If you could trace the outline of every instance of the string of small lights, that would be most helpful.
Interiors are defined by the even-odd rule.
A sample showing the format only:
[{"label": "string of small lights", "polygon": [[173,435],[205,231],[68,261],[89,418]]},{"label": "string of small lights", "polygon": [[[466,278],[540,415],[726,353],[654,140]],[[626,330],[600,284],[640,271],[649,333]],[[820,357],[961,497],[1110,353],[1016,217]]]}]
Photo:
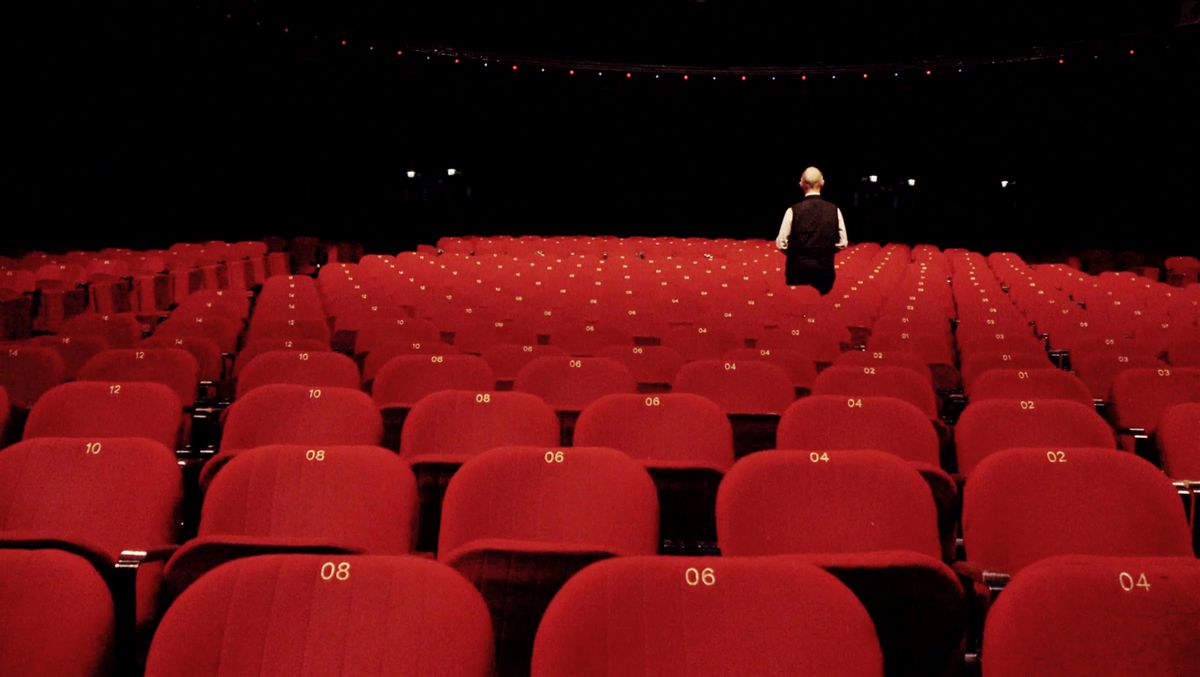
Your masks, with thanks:
[{"label": "string of small lights", "polygon": [[406,43],[357,36],[346,31],[332,30],[327,26],[319,29],[290,22],[285,19],[257,16],[248,8],[222,10],[220,14],[227,23],[251,24],[258,30],[278,33],[297,40],[312,40],[334,48],[361,52],[405,64],[422,63],[458,66],[511,75],[546,74],[577,78],[603,78],[620,80],[764,82],[862,80],[910,77],[927,78],[997,67],[1036,64],[1059,66],[1120,58],[1130,60],[1137,56],[1139,47],[1157,36],[1146,33],[1129,34],[1094,44],[1079,42],[1052,47],[1031,49],[1027,54],[1003,56],[941,57],[909,61],[860,64],[812,64],[800,66],[766,66],[720,67],[576,59],[508,53],[488,53],[442,45]]}]

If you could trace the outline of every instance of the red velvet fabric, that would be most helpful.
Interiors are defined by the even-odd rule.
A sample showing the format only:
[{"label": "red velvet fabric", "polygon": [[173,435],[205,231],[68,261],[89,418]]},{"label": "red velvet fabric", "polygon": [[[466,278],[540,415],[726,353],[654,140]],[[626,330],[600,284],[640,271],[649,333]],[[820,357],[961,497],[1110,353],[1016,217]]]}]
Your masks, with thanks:
[{"label": "red velvet fabric", "polygon": [[726,414],[781,414],[795,399],[795,386],[786,371],[777,365],[757,359],[735,360],[712,359],[691,362],[683,366],[675,377],[673,392],[692,393],[706,398],[717,404]]},{"label": "red velvet fabric", "polygon": [[938,416],[937,399],[930,382],[915,372],[903,366],[833,366],[822,371],[813,384],[812,394],[860,397],[890,397],[904,401],[916,407],[931,420]]},{"label": "red velvet fabric", "polygon": [[312,447],[327,445],[378,445],[382,436],[382,421],[378,410],[368,395],[358,390],[346,388],[310,388],[306,386],[287,384],[264,385],[240,398],[226,411],[221,446],[222,450],[247,448],[272,444],[303,444]]},{"label": "red velvet fabric", "polygon": [[411,463],[430,462],[461,463],[468,458],[495,447],[507,445],[553,446],[559,442],[560,431],[558,417],[541,399],[529,393],[447,390],[431,394],[417,402],[405,420],[399,453]]},{"label": "red velvet fabric", "polygon": [[31,411],[24,432],[25,439],[44,437],[67,437],[86,438],[109,437],[141,437],[156,441],[172,450],[176,448],[180,429],[182,405],[178,395],[170,388],[159,383],[137,382],[100,382],[86,381],[68,383],[55,387],[43,395]]},{"label": "red velvet fabric", "polygon": [[789,407],[781,419],[777,435],[777,448],[826,451],[836,449],[875,449],[894,454],[902,459],[939,466],[939,443],[936,431],[929,417],[911,404],[891,397],[852,397],[828,395],[814,395],[797,401]]},{"label": "red velvet fabric", "polygon": [[1047,449],[1065,447],[1081,447],[1116,448],[1114,433],[1106,421],[1097,414],[1094,408],[1069,400],[986,400],[969,404],[960,417],[955,430],[955,437],[959,472],[965,475],[971,473],[976,466],[992,454],[1003,449],[1021,447],[1043,447]]},{"label": "red velvet fabric", "polygon": [[614,394],[602,397],[584,409],[577,422],[574,433],[574,443],[579,446],[603,446],[621,450],[652,468],[686,468],[709,469],[723,473],[733,464],[732,428],[727,417],[715,403],[698,395],[683,393],[657,395]]},{"label": "red velvet fabric", "polygon": [[76,379],[80,381],[95,381],[107,383],[150,382],[165,385],[175,392],[181,404],[190,405],[197,400],[199,366],[190,352],[177,348],[154,348],[138,347],[106,350],[94,356],[79,370]]},{"label": "red velvet fabric", "polygon": [[375,375],[372,391],[373,401],[380,407],[411,407],[424,397],[432,393],[444,390],[469,390],[488,391],[494,389],[496,380],[491,368],[482,357],[460,354],[436,355],[419,354],[392,357]]},{"label": "red velvet fabric", "polygon": [[358,365],[350,358],[342,354],[328,351],[280,350],[266,352],[257,356],[242,370],[237,380],[236,396],[240,397],[260,386],[274,384],[292,384],[312,387],[357,389],[361,386]]},{"label": "red velvet fabric", "polygon": [[513,390],[536,395],[557,411],[567,411],[578,412],[594,401],[605,395],[616,393],[636,393],[637,384],[631,372],[620,362],[611,358],[588,357],[546,356],[537,358],[522,367],[513,384]]}]

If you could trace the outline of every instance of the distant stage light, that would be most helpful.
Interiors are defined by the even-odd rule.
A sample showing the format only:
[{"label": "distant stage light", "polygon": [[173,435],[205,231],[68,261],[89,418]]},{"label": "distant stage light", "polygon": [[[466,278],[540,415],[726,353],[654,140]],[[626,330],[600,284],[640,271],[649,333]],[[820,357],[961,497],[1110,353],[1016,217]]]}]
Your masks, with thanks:
[{"label": "distant stage light", "polygon": [[411,179],[416,178],[417,174],[416,171],[410,170],[406,171],[406,176]]},{"label": "distant stage light", "polygon": [[916,180],[911,178],[907,180],[907,182],[908,186],[913,187],[916,185]]},{"label": "distant stage light", "polygon": [[1010,185],[1010,181],[1006,180],[1002,180],[1001,183],[1002,188],[1006,188]]},{"label": "distant stage light", "polygon": [[452,177],[457,175],[458,171],[457,169],[453,168],[448,168],[446,171],[448,176]]},{"label": "distant stage light", "polygon": [[869,175],[869,181],[872,183],[877,183],[879,178],[878,175]]}]

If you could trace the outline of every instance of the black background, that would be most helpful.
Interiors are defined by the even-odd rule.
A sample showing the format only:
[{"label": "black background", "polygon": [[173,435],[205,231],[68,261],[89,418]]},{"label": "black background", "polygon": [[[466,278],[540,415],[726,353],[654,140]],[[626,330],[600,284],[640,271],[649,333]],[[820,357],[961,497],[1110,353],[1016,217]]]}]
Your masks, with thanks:
[{"label": "black background", "polygon": [[[825,170],[828,196],[844,207],[852,239],[921,242],[1041,255],[1101,246],[1197,254],[1200,69],[1195,31],[1171,30],[1180,9],[1175,2],[1074,2],[790,3],[676,0],[595,3],[529,2],[201,2],[38,3],[18,8],[4,30],[7,76],[3,182],[8,210],[4,249],[166,245],[174,241],[304,234],[366,242],[370,250],[391,252],[450,233],[599,233],[773,237],[784,209],[800,195],[795,183],[805,165]],[[488,67],[393,54],[396,44],[444,44],[483,52],[701,66],[846,64],[1020,55],[1065,47],[1065,61],[923,72],[909,69],[899,77],[721,80],[635,77]]]}]

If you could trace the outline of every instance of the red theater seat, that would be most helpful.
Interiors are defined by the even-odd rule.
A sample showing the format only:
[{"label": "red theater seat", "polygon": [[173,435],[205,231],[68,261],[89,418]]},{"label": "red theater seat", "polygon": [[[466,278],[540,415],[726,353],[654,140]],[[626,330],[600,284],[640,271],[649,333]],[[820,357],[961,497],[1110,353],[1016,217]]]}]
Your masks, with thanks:
[{"label": "red theater seat", "polygon": [[512,344],[502,344],[489,347],[482,352],[481,356],[491,367],[497,383],[510,383],[514,381],[522,367],[537,358],[549,356],[566,356],[567,352],[554,346],[531,344],[524,345]]},{"label": "red theater seat", "polygon": [[78,370],[94,355],[109,348],[107,340],[101,336],[82,335],[78,336],[50,335],[34,338],[33,343],[39,346],[52,348],[63,358],[68,378],[74,377]]},{"label": "red theater seat", "polygon": [[158,383],[138,382],[109,383],[105,382],[75,382],[57,386],[44,394],[30,412],[24,431],[24,438],[55,437],[93,438],[100,437],[141,437],[159,442],[170,449],[175,449],[179,438],[182,406],[179,397],[171,388]]},{"label": "red theater seat", "polygon": [[1090,406],[1067,400],[985,400],[972,403],[965,409],[956,426],[956,443],[959,473],[967,475],[988,456],[1004,449],[1035,446],[1048,448],[1079,447],[1115,448],[1115,440],[1112,429]]},{"label": "red theater seat", "polygon": [[911,404],[891,397],[850,397],[830,395],[815,395],[797,401],[790,406],[781,419],[777,437],[778,448],[823,451],[837,449],[875,449],[936,468],[939,464],[939,444],[936,432],[928,416]]},{"label": "red theater seat", "polygon": [[673,392],[697,394],[716,403],[730,419],[734,434],[735,456],[739,458],[753,452],[776,447],[775,433],[780,416],[795,399],[795,389],[791,379],[783,369],[773,364],[755,359],[739,361],[725,360],[702,360],[686,363],[676,375]]},{"label": "red theater seat", "polygon": [[139,347],[106,350],[91,358],[78,372],[76,380],[111,383],[150,382],[167,386],[177,395],[182,405],[189,406],[196,401],[198,389],[198,365],[194,357],[187,351],[175,348],[149,348]]},{"label": "red theater seat", "polygon": [[530,393],[539,397],[558,413],[562,425],[561,444],[570,445],[576,421],[580,412],[595,400],[605,395],[617,393],[636,393],[637,384],[630,370],[617,360],[597,357],[581,357],[549,356],[535,359],[522,368],[513,384],[513,390]]},{"label": "red theater seat", "polygon": [[1131,454],[1105,449],[1040,447],[996,452],[974,469],[964,491],[963,534],[968,561],[982,571],[1015,574],[1036,561],[1055,555],[1072,554],[1127,556],[1190,556],[1192,552],[1190,529],[1171,480],[1151,464]]},{"label": "red theater seat", "polygon": [[712,544],[715,540],[713,509],[719,479],[734,462],[732,425],[719,407],[708,399],[687,392],[658,395],[615,394],[602,397],[583,411],[576,425],[574,443],[580,446],[602,446],[621,450],[641,462],[649,469],[658,487],[661,510],[661,532],[666,547],[675,548],[689,544]]},{"label": "red theater seat", "polygon": [[268,338],[254,341],[248,341],[241,351],[237,353],[232,376],[237,377],[255,357],[266,352],[281,350],[316,351],[329,351],[329,346],[318,340],[309,339]]},{"label": "red theater seat", "polygon": [[[1118,429],[1152,437],[1164,413],[1172,406],[1183,403],[1200,401],[1200,369],[1186,368],[1159,368],[1123,370],[1112,383],[1112,407]],[[1129,438],[1122,437],[1126,449],[1132,450],[1133,444]]]},{"label": "red theater seat", "polygon": [[86,313],[74,317],[64,322],[59,328],[57,333],[70,336],[81,335],[103,337],[110,348],[132,348],[140,342],[143,336],[142,326],[133,314],[108,314]]},{"label": "red theater seat", "polygon": [[1185,675],[1200,672],[1200,563],[1192,558],[1127,557],[1064,557],[1051,558],[1025,568],[1009,585],[990,610],[984,630],[983,673],[986,677],[1009,677],[1087,675]]},{"label": "red theater seat", "polygon": [[[65,543],[88,558],[103,574],[108,575],[124,549],[160,553],[176,541],[179,509],[182,498],[182,478],[173,450],[151,440],[97,436],[80,439],[64,438],[45,438],[22,441],[0,452],[0,546],[35,547],[40,543]],[[155,615],[162,568],[153,558],[137,572],[136,618],[143,629]]]},{"label": "red theater seat", "polygon": [[357,389],[361,386],[358,367],[350,357],[329,351],[293,351],[269,351],[256,356],[238,376],[236,396],[240,397],[254,389],[269,384],[292,384],[312,387]]},{"label": "red theater seat", "polygon": [[55,348],[29,346],[18,344],[10,344],[0,348],[0,385],[6,389],[14,407],[27,410],[47,391],[63,382],[67,376],[66,364]]},{"label": "red theater seat", "polygon": [[329,555],[273,555],[236,560],[215,569],[186,590],[167,611],[151,645],[145,674],[149,677],[184,674],[201,675],[323,675],[410,674],[474,677],[492,676],[492,633],[486,607],[476,590],[449,567],[416,557]]},{"label": "red theater seat", "polygon": [[1157,427],[1157,443],[1161,456],[1163,469],[1170,477],[1180,480],[1190,480],[1200,482],[1200,403],[1185,403],[1172,406],[1165,411]]},{"label": "red theater seat", "polygon": [[889,675],[952,675],[959,664],[966,633],[966,607],[963,591],[953,572],[942,561],[938,514],[929,486],[915,467],[890,453],[862,450],[780,451],[753,455],[739,461],[723,480],[717,502],[718,539],[723,556],[758,556],[798,554],[829,569],[859,595],[874,620]]},{"label": "red theater seat", "polygon": [[173,590],[179,591],[215,565],[238,557],[283,552],[332,552],[386,555],[408,553],[412,548],[416,524],[417,494],[415,478],[408,466],[391,451],[371,446],[343,446],[271,445],[216,457],[206,465],[204,483],[207,487],[197,537],[184,545],[167,564],[166,577]]},{"label": "red theater seat", "polygon": [[883,675],[881,654],[871,619],[851,592],[835,578],[809,564],[791,559],[626,557],[609,560],[592,565],[569,580],[548,607],[534,645],[532,672],[533,677],[639,675],[682,676],[699,675]]},{"label": "red theater seat", "polygon": [[0,637],[0,675],[108,675],[113,668],[114,606],[110,590],[100,573],[85,558],[60,550],[0,549],[0,618],[5,619]]},{"label": "red theater seat", "polygon": [[310,447],[336,445],[377,445],[381,441],[382,423],[379,412],[369,396],[360,391],[346,388],[313,388],[290,384],[275,384],[258,387],[240,398],[225,411],[221,451],[277,444],[302,444]]},{"label": "red theater seat", "polygon": [[141,346],[149,348],[173,348],[185,350],[196,360],[199,380],[214,383],[219,382],[224,375],[225,367],[223,355],[217,342],[211,339],[199,336],[171,337],[153,335],[142,342]]},{"label": "red theater seat", "polygon": [[937,399],[930,382],[913,370],[896,366],[833,366],[821,372],[814,381],[812,395],[833,395],[847,397],[890,397],[912,404],[931,420],[937,418]]},{"label": "red theater seat", "polygon": [[1028,370],[1008,369],[994,369],[984,372],[974,379],[966,394],[971,402],[993,399],[1024,400],[1042,400],[1053,399],[1074,401],[1087,406],[1093,406],[1092,392],[1082,380],[1070,373],[1054,368],[1041,368]]},{"label": "red theater seat", "polygon": [[641,390],[656,390],[669,389],[678,371],[686,361],[675,349],[664,346],[643,346],[613,345],[602,348],[595,354],[599,357],[614,359],[625,365],[634,376]]},{"label": "red theater seat", "polygon": [[539,398],[526,393],[511,392],[446,390],[431,394],[415,404],[405,420],[400,445],[400,455],[412,465],[418,479],[421,522],[418,535],[418,550],[431,551],[436,547],[443,495],[450,479],[461,464],[480,453],[499,446],[524,445],[547,447],[557,445],[560,439],[559,423],[554,411]]},{"label": "red theater seat", "polygon": [[437,558],[454,567],[475,584],[487,599],[497,633],[497,661],[501,675],[527,672],[534,633],[546,605],[566,580],[593,561],[614,556],[654,554],[658,545],[658,517],[654,484],[641,465],[620,452],[601,448],[504,447],[485,452],[464,463],[446,488]]}]

